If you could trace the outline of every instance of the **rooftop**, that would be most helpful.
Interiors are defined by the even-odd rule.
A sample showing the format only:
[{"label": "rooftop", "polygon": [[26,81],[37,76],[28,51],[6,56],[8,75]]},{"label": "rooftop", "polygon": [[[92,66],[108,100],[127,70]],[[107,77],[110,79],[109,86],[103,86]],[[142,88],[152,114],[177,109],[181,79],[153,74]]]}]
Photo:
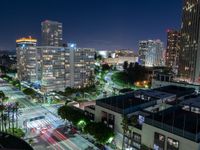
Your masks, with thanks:
[{"label": "rooftop", "polygon": [[172,97],[173,97],[177,96],[174,94],[161,91],[154,89],[152,90],[138,90],[134,93],[139,94],[141,94],[152,97],[156,98],[161,99]]},{"label": "rooftop", "polygon": [[149,117],[145,118],[145,123],[149,124],[162,129],[164,130],[175,134],[189,139],[195,141],[200,141],[200,115],[192,112],[183,110],[181,106],[176,106],[154,114],[152,113]]},{"label": "rooftop", "polygon": [[194,97],[185,101],[181,102],[181,105],[186,105],[191,107],[200,108],[200,96],[196,96],[198,97]]},{"label": "rooftop", "polygon": [[16,43],[27,42],[32,42],[36,43],[37,41],[37,39],[35,39],[30,36],[29,37],[17,39],[16,42]]},{"label": "rooftop", "polygon": [[145,108],[156,104],[156,102],[157,98],[152,98],[148,99],[148,100],[135,97],[134,93],[128,93],[128,94],[117,96],[101,99],[96,101],[96,104],[103,107],[119,113],[124,114],[132,113],[132,112]]},{"label": "rooftop", "polygon": [[167,86],[154,89],[154,90],[168,93],[173,94],[174,94],[178,97],[187,96],[185,95],[193,94],[195,91],[195,89],[193,88],[179,87],[181,86],[169,85],[171,86]]},{"label": "rooftop", "polygon": [[144,111],[154,113],[158,113],[156,112],[162,111],[171,107],[173,106],[165,103],[161,103],[163,104],[158,104],[153,106],[147,107],[149,108],[144,109]]}]

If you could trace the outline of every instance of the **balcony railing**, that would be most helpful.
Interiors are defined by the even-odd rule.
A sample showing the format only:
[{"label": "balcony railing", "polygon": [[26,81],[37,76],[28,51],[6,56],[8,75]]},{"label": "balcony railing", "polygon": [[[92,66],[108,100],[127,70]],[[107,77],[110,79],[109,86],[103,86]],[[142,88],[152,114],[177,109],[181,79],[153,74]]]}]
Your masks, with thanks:
[{"label": "balcony railing", "polygon": [[145,118],[145,123],[153,126],[164,130],[166,131],[174,134],[188,139],[193,141],[198,142],[200,141],[200,133],[196,134],[186,131],[182,129],[177,128],[173,126],[160,122],[149,118]]}]

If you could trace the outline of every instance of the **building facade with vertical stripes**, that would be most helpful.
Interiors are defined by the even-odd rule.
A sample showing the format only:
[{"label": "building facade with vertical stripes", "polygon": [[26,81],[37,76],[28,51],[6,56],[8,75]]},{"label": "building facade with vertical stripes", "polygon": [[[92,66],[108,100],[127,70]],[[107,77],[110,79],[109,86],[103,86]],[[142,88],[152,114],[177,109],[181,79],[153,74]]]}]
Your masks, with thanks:
[{"label": "building facade with vertical stripes", "polygon": [[180,48],[179,69],[179,74],[180,78],[186,81],[193,82],[200,82],[199,78],[200,76],[200,36],[200,1],[198,0],[184,0],[183,8],[183,12],[181,30],[181,41]]},{"label": "building facade with vertical stripes", "polygon": [[166,66],[172,69],[176,74],[177,70],[178,62],[179,58],[180,44],[180,32],[175,30],[167,30],[167,45],[165,58],[166,64]]}]

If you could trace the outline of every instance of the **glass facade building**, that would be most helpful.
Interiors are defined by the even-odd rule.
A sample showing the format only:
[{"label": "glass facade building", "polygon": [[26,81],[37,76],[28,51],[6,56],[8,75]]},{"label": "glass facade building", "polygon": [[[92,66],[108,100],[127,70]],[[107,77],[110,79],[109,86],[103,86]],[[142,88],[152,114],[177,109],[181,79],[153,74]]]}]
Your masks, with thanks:
[{"label": "glass facade building", "polygon": [[174,72],[177,73],[178,65],[179,58],[180,46],[180,32],[175,30],[168,30],[167,33],[167,46],[165,58],[166,64],[166,66],[172,69],[173,69]]},{"label": "glass facade building", "polygon": [[140,41],[139,44],[139,61],[141,65],[149,67],[158,66],[162,66],[164,65],[164,61],[163,54],[164,50],[163,43],[159,40],[149,40],[145,41]]},{"label": "glass facade building", "polygon": [[181,30],[181,44],[180,42],[181,49],[180,47],[179,74],[180,78],[186,81],[193,82],[199,82],[200,70],[200,36],[199,38],[200,32],[200,1],[198,0],[184,0],[183,11],[182,21]]}]

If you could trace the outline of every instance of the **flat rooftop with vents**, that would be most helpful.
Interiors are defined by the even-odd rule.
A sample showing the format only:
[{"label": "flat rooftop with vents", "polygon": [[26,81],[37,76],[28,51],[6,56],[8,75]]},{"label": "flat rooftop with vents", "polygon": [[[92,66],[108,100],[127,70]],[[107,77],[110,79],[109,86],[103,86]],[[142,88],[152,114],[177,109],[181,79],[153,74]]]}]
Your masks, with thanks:
[{"label": "flat rooftop with vents", "polygon": [[154,89],[154,90],[168,93],[173,94],[175,94],[177,98],[189,95],[194,93],[195,91],[195,89],[193,88],[182,87],[173,85],[169,85],[171,86],[167,86]]},{"label": "flat rooftop with vents", "polygon": [[196,142],[200,142],[200,114],[185,110],[183,106],[175,106],[157,113],[156,114],[152,113],[149,117],[145,118],[145,123],[164,130],[169,132]]},{"label": "flat rooftop with vents", "polygon": [[127,114],[143,109],[151,106],[156,105],[158,98],[153,97],[148,99],[144,99],[138,98],[135,96],[134,92],[132,93],[128,93],[130,94],[116,96],[102,99],[96,101],[96,105],[100,106],[118,113],[123,114]]}]

